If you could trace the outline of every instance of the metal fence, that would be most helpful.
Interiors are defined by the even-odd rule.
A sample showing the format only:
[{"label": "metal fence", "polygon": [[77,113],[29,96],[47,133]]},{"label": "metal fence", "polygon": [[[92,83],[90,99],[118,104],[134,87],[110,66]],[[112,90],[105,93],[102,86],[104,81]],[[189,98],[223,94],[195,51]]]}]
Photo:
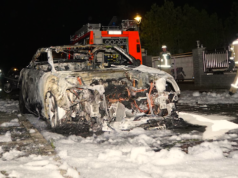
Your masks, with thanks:
[{"label": "metal fence", "polygon": [[203,51],[203,63],[204,71],[205,73],[217,71],[225,71],[227,70],[229,66],[228,56],[228,52],[229,51],[226,50],[217,52],[216,51],[212,52]]},{"label": "metal fence", "polygon": [[177,81],[182,80],[180,81],[188,80],[192,80],[194,79],[194,75],[193,60],[192,52],[188,52],[190,53],[186,53],[174,55],[172,57],[172,61],[173,65],[172,68],[171,73]]},{"label": "metal fence", "polygon": [[[224,49],[219,49],[217,50],[204,50],[200,55],[199,53],[199,58],[198,60],[202,62],[201,66],[203,67],[203,72],[207,75],[211,74],[209,73],[216,74],[226,74],[229,70],[229,75],[231,71],[236,72],[237,68],[232,69],[232,64],[230,60],[229,59],[229,51]],[[188,52],[190,53],[185,53],[181,54],[173,55],[171,59],[172,66],[171,67],[170,74],[178,81],[190,80],[194,80],[194,58],[198,58],[196,54],[193,56],[192,52]],[[160,66],[159,56],[153,56],[152,59],[152,67],[160,69],[162,69],[158,66]],[[235,63],[234,66],[235,68]]]}]

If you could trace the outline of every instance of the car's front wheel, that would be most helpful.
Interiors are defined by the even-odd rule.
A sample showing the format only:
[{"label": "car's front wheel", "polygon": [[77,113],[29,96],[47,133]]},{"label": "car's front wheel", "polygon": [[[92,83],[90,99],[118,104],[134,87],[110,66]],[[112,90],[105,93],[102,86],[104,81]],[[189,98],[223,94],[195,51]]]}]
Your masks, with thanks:
[{"label": "car's front wheel", "polygon": [[46,103],[48,118],[50,122],[50,124],[52,128],[56,128],[59,124],[58,117],[59,119],[58,114],[58,109],[56,100],[54,96],[51,92],[48,92],[46,95]]}]

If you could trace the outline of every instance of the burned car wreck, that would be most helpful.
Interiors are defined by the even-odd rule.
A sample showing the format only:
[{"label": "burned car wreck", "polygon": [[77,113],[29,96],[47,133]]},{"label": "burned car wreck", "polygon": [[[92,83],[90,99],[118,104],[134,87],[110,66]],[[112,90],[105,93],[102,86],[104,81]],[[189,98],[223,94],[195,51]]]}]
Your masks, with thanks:
[{"label": "burned car wreck", "polygon": [[135,66],[136,60],[131,56],[119,47],[115,46],[101,45],[77,45],[73,46],[58,46],[38,49],[29,65],[20,72],[19,83],[20,92],[19,99],[20,110],[23,114],[28,111],[40,117],[46,118],[49,122],[52,128],[59,128],[67,123],[80,124],[85,123],[89,126],[89,130],[94,131],[130,130],[136,127],[142,127],[146,129],[153,128],[166,128],[167,124],[166,120],[179,120],[175,105],[177,101],[180,90],[172,76],[158,69],[151,68],[143,65]]}]

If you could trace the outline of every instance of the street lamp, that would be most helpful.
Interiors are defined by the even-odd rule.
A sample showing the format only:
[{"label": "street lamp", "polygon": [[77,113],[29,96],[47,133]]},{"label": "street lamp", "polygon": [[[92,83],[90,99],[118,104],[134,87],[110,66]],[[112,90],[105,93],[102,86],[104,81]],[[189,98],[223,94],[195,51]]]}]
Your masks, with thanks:
[{"label": "street lamp", "polygon": [[137,14],[137,16],[133,19],[135,19],[138,25],[138,27],[141,22],[142,17],[141,16]]},{"label": "street lamp", "polygon": [[138,33],[139,31],[139,25],[141,22],[142,17],[138,14],[137,15],[134,19],[136,22],[138,26]]}]

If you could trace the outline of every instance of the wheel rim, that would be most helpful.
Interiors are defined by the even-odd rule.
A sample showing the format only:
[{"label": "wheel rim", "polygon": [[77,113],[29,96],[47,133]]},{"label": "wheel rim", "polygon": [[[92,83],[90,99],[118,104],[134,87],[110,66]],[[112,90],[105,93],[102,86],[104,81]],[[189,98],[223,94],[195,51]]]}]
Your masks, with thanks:
[{"label": "wheel rim", "polygon": [[12,87],[11,87],[10,83],[6,83],[8,84],[4,84],[4,88],[3,88],[6,93],[10,93],[12,91]]},{"label": "wheel rim", "polygon": [[50,122],[52,128],[55,128],[57,126],[58,114],[57,109],[57,105],[54,97],[51,93],[47,93],[47,97],[48,111],[48,115]]}]

